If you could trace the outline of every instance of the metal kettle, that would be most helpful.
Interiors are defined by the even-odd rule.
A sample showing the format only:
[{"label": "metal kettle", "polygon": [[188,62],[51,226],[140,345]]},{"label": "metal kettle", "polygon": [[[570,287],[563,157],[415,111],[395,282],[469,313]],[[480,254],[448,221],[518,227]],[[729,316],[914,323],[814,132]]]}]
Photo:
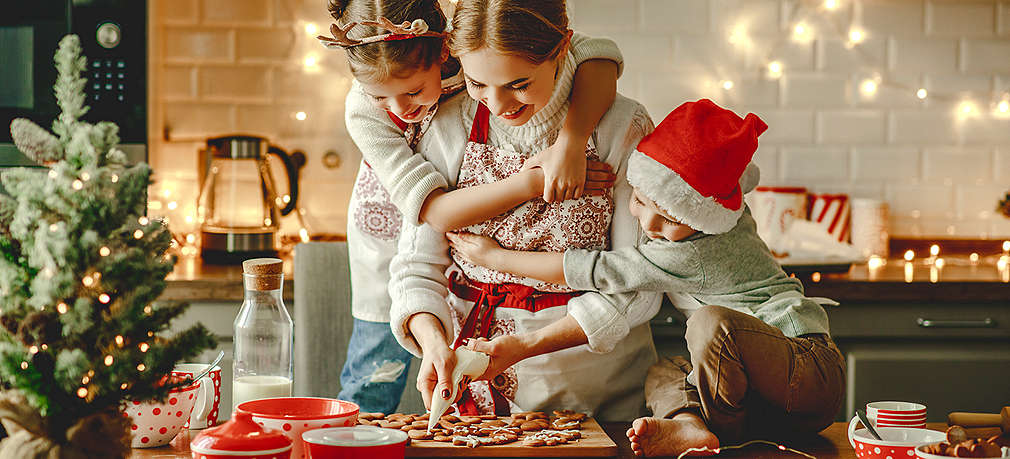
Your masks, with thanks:
[{"label": "metal kettle", "polygon": [[[209,161],[198,199],[198,217],[201,227],[202,255],[205,261],[221,263],[236,263],[249,258],[277,256],[277,235],[280,217],[291,213],[296,207],[298,195],[298,165],[286,151],[269,143],[267,138],[249,135],[228,135],[206,140]],[[276,155],[284,165],[289,187],[288,194],[278,194],[267,155]]]}]

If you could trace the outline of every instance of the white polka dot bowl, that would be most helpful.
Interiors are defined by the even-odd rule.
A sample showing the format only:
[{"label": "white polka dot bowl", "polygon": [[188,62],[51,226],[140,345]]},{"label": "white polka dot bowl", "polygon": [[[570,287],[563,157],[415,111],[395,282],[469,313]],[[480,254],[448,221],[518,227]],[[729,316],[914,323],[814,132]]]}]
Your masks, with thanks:
[{"label": "white polka dot bowl", "polygon": [[164,403],[154,401],[142,402],[134,401],[127,404],[123,412],[132,419],[131,431],[133,448],[145,448],[162,446],[169,443],[182,429],[191,416],[201,383],[197,382],[188,386],[176,389],[170,392]]},{"label": "white polka dot bowl", "polygon": [[251,414],[244,412],[235,412],[231,419],[222,425],[205,430],[195,437],[190,444],[192,459],[289,459],[292,448],[292,441],[280,431],[265,428],[253,421]]},{"label": "white polka dot bowl", "polygon": [[906,459],[915,458],[915,448],[920,445],[938,442],[945,438],[944,432],[918,428],[892,427],[880,427],[875,430],[881,436],[881,440],[874,439],[866,428],[854,430],[849,436],[850,443],[854,449],[856,457],[860,459]]},{"label": "white polka dot bowl", "polygon": [[238,404],[236,411],[249,412],[256,423],[267,428],[279,430],[289,437],[293,443],[291,459],[303,459],[307,457],[304,443],[302,439],[302,433],[313,429],[333,427],[348,427],[356,425],[360,407],[353,403],[335,399],[307,397],[276,397],[248,401]]}]

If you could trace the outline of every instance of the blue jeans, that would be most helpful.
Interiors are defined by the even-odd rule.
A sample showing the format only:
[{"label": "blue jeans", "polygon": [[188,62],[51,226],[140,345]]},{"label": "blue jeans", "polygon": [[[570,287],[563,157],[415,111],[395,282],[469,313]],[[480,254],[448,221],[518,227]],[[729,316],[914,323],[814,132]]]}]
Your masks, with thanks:
[{"label": "blue jeans", "polygon": [[338,396],[341,400],[351,401],[359,405],[362,412],[372,412],[393,413],[398,405],[403,394],[405,387],[412,355],[400,346],[393,335],[388,322],[373,322],[355,319],[347,353],[347,358],[341,373],[341,390]]}]

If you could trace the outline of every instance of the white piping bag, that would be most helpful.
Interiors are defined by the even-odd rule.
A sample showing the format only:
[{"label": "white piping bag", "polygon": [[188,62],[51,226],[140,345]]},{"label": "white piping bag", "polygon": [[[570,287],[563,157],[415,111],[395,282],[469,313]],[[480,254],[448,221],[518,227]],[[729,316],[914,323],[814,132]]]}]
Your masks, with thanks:
[{"label": "white piping bag", "polygon": [[440,393],[432,393],[429,417],[428,430],[430,432],[455,399],[459,391],[459,385],[465,375],[473,379],[479,377],[485,372],[490,362],[489,355],[463,347],[459,347],[454,351],[456,355],[456,365],[451,374],[451,394],[448,400],[442,398]]}]

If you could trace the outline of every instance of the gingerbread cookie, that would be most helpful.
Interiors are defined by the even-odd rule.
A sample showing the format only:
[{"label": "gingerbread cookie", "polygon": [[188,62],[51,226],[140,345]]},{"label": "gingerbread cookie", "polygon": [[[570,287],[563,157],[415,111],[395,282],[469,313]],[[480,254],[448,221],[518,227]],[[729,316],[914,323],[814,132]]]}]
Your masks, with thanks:
[{"label": "gingerbread cookie", "polygon": [[358,420],[360,421],[365,420],[369,421],[380,420],[385,418],[385,414],[380,412],[360,412],[358,415]]}]

